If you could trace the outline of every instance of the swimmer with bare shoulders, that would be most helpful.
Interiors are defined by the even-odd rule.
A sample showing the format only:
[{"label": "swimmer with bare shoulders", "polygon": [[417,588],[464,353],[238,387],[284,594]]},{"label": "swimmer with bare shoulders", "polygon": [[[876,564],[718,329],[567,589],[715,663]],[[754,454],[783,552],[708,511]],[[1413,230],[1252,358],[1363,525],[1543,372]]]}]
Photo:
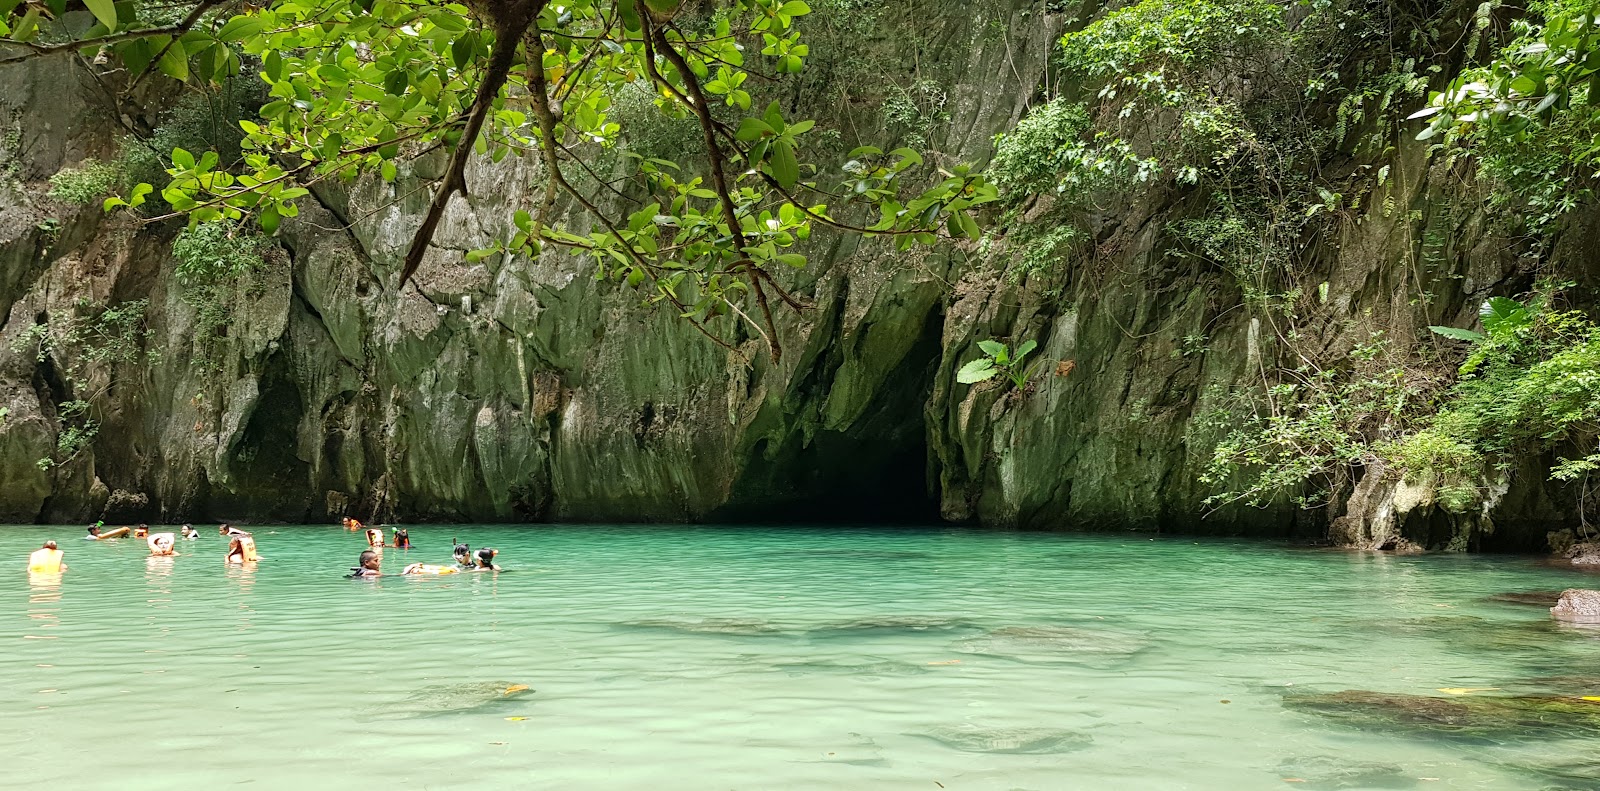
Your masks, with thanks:
[{"label": "swimmer with bare shoulders", "polygon": [[353,568],[347,578],[356,579],[374,578],[381,576],[381,553],[370,550],[361,552],[358,562],[358,567]]}]

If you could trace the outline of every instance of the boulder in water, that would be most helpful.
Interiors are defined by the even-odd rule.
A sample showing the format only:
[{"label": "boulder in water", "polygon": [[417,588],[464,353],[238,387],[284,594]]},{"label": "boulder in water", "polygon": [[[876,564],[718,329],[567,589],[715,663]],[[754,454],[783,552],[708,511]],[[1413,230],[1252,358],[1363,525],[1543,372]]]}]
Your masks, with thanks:
[{"label": "boulder in water", "polygon": [[1580,589],[1569,589],[1561,594],[1559,601],[1550,611],[1552,616],[1559,621],[1578,624],[1600,624],[1600,591]]},{"label": "boulder in water", "polygon": [[963,724],[956,726],[942,726],[909,735],[931,739],[954,749],[966,752],[1008,754],[1041,754],[1070,752],[1088,747],[1094,740],[1088,735],[1074,731],[1044,728],[1001,728],[985,727],[972,724]]}]

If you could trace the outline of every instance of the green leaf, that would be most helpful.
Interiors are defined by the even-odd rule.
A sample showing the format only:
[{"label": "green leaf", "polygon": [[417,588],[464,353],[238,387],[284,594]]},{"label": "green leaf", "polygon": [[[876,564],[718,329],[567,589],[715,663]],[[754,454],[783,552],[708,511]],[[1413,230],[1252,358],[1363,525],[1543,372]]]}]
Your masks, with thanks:
[{"label": "green leaf", "polygon": [[189,69],[187,57],[184,46],[180,43],[173,43],[162,56],[158,64],[159,71],[181,82],[189,80]]},{"label": "green leaf", "polygon": [[1483,335],[1474,331],[1445,326],[1430,326],[1429,329],[1436,334],[1450,339],[1476,342],[1483,340]]},{"label": "green leaf", "polygon": [[1005,345],[1001,342],[990,339],[979,341],[978,346],[991,358],[1000,358],[1005,355],[1007,350]]},{"label": "green leaf", "polygon": [[85,4],[93,14],[98,21],[110,31],[116,30],[118,20],[114,0],[84,0]]},{"label": "green leaf", "polygon": [[196,162],[193,155],[183,148],[175,148],[172,152],[171,157],[174,165],[185,170],[190,170],[194,169]]},{"label": "green leaf", "polygon": [[231,18],[216,34],[217,39],[227,42],[237,42],[260,34],[263,28],[263,23],[258,17],[241,15]]},{"label": "green leaf", "polygon": [[957,373],[957,382],[965,384],[972,384],[993,378],[998,372],[990,359],[981,357],[973,360],[964,365]]},{"label": "green leaf", "polygon": [[1017,349],[1014,356],[1015,360],[1020,361],[1028,354],[1037,347],[1037,342],[1031,339],[1022,343]]},{"label": "green leaf", "polygon": [[773,128],[765,122],[756,118],[745,118],[741,122],[735,135],[737,140],[744,142],[751,142],[759,139],[764,136],[775,134]]},{"label": "green leaf", "polygon": [[260,213],[258,220],[264,234],[269,235],[273,235],[279,227],[280,221],[280,216],[276,209],[269,206]]},{"label": "green leaf", "polygon": [[799,179],[799,168],[794,145],[785,139],[779,139],[773,144],[772,151],[771,167],[773,177],[786,189],[792,187]]},{"label": "green leaf", "polygon": [[1494,297],[1483,303],[1480,309],[1480,319],[1489,335],[1508,335],[1531,324],[1532,318],[1523,304],[1505,297]]}]

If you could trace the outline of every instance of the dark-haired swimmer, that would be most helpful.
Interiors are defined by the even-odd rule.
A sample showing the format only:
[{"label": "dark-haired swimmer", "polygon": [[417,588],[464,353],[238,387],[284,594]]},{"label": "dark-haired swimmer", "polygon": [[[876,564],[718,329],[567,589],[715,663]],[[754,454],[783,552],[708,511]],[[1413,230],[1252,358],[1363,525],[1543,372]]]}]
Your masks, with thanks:
[{"label": "dark-haired swimmer", "polygon": [[500,571],[499,567],[493,564],[493,560],[498,553],[498,550],[491,548],[480,548],[475,554],[474,571]]},{"label": "dark-haired swimmer", "polygon": [[370,550],[366,550],[359,555],[358,567],[353,568],[351,574],[347,577],[352,579],[373,578],[381,576],[381,553]]}]

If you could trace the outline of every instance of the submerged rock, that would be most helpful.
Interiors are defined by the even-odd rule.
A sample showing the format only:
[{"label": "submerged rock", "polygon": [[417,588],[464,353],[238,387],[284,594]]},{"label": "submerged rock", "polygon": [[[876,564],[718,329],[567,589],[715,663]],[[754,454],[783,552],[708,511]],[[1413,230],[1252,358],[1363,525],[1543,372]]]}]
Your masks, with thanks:
[{"label": "submerged rock", "polygon": [[1284,778],[1291,778],[1301,783],[1297,787],[1307,789],[1403,789],[1418,786],[1418,781],[1396,765],[1356,761],[1341,757],[1324,755],[1288,759],[1279,764],[1278,771]]},{"label": "submerged rock", "polygon": [[1044,728],[997,728],[963,724],[956,726],[942,726],[909,735],[931,739],[954,749],[966,752],[1006,754],[1042,754],[1071,752],[1089,747],[1093,741],[1092,736],[1074,731]]},{"label": "submerged rock", "polygon": [[781,663],[772,665],[772,669],[795,676],[818,674],[840,675],[864,678],[887,676],[901,676],[920,675],[929,672],[929,667],[902,661],[876,657],[862,657],[867,661],[855,662],[824,660]]},{"label": "submerged rock", "polygon": [[748,636],[777,634],[781,631],[778,627],[764,620],[758,619],[730,618],[711,618],[698,620],[667,618],[644,619],[622,622],[622,626],[638,628],[667,630],[693,634],[706,634]]},{"label": "submerged rock", "polygon": [[960,618],[937,616],[891,616],[869,617],[824,625],[811,630],[815,632],[826,632],[869,633],[910,631],[914,632],[931,631],[948,631],[960,629],[977,629],[977,625]]},{"label": "submerged rock", "polygon": [[1284,697],[1283,706],[1294,710],[1310,712],[1357,728],[1465,737],[1502,739],[1600,736],[1600,704],[1577,697],[1546,695],[1473,695],[1448,698],[1361,690],[1346,690],[1342,692],[1293,694]]},{"label": "submerged rock", "polygon": [[535,691],[527,685],[506,681],[486,681],[451,684],[432,685],[420,688],[394,704],[377,707],[369,711],[366,719],[406,719],[485,712],[503,706],[525,703],[525,699]]},{"label": "submerged rock", "polygon": [[1486,597],[1486,601],[1500,603],[1550,608],[1556,604],[1562,595],[1562,591],[1530,591],[1526,592],[1509,592],[1496,594]]},{"label": "submerged rock", "polygon": [[1581,624],[1600,624],[1600,591],[1579,589],[1571,589],[1562,593],[1558,602],[1550,611],[1552,616],[1558,621]]},{"label": "submerged rock", "polygon": [[1128,658],[1144,648],[1147,642],[1139,636],[1106,630],[1051,626],[1036,627],[1006,627],[993,630],[982,636],[962,641],[955,649],[964,653],[990,655],[1037,663],[1099,661]]}]

